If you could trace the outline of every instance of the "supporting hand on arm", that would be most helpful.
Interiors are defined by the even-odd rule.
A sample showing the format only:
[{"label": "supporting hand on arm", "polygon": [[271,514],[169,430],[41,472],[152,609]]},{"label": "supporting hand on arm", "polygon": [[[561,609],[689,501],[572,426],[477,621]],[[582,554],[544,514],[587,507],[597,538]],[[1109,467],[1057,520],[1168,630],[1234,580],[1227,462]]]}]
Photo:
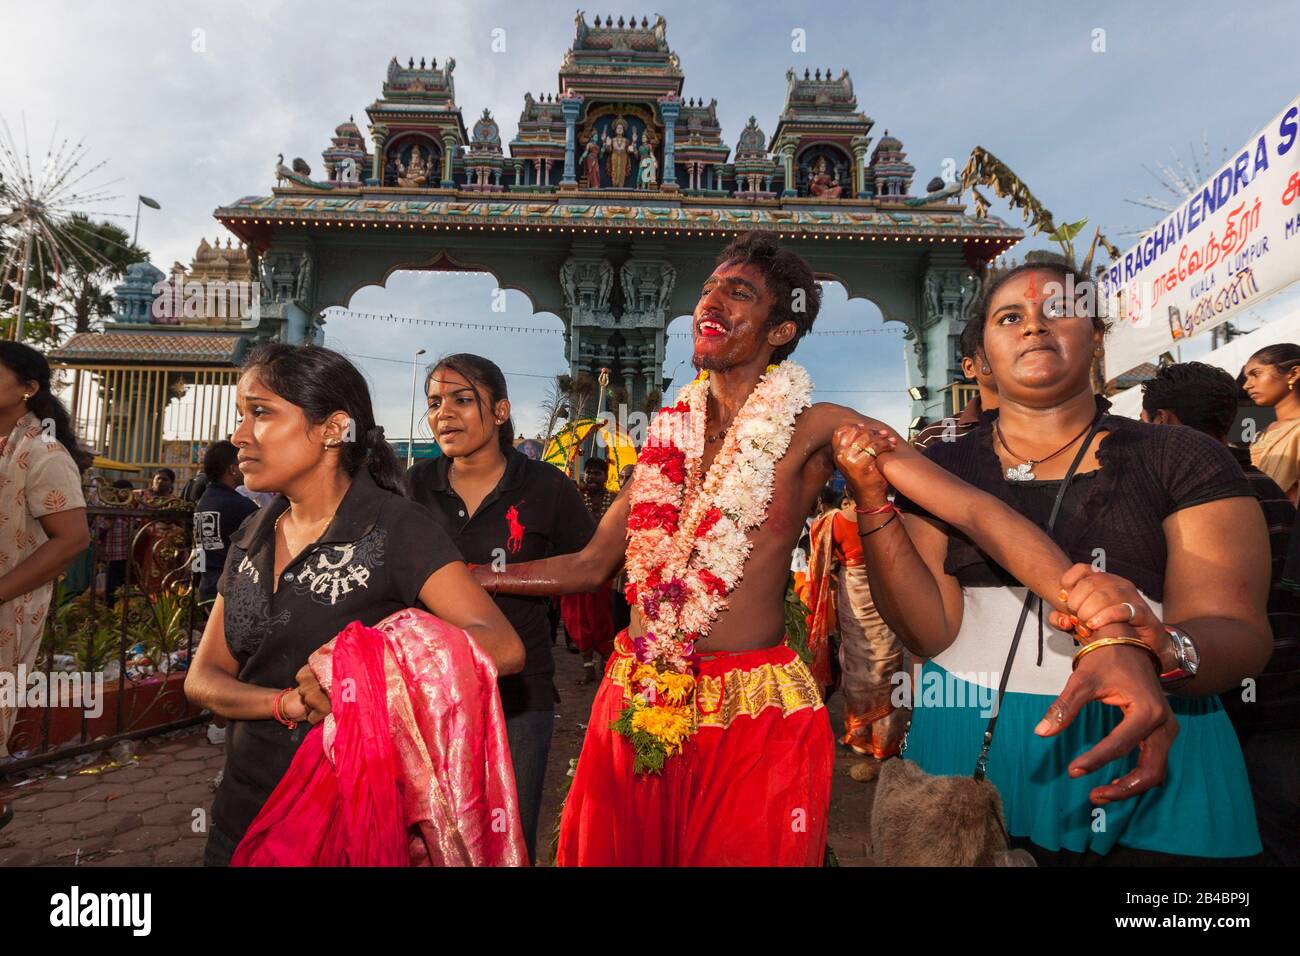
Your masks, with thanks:
[{"label": "supporting hand on arm", "polygon": [[[834,441],[836,461],[855,491],[855,499],[869,508],[882,498],[884,477],[916,503],[969,535],[987,553],[1059,611],[1068,606],[1059,580],[1071,563],[1055,544],[1036,526],[993,497],[970,486],[933,464],[892,433],[873,423],[838,429]],[[1108,646],[1084,656],[1034,732],[1050,737],[1071,724],[1085,703],[1094,700],[1120,708],[1124,717],[1108,736],[1071,762],[1067,771],[1073,778],[1085,775],[1139,747],[1138,763],[1133,771],[1111,783],[1094,788],[1089,795],[1096,804],[1133,797],[1163,783],[1169,750],[1178,728],[1147,651],[1125,646]],[[879,528],[879,533],[863,535],[864,551],[876,598],[887,621],[895,617],[931,655],[950,645],[961,622],[961,592],[954,579],[942,572],[948,537],[926,519],[910,518],[907,526],[895,519],[886,529],[883,516],[859,519],[861,532]],[[1126,624],[1107,624],[1094,637],[1135,636]],[[938,595],[939,601],[896,600],[895,590]],[[917,534],[919,548],[912,545],[911,534]],[[870,446],[875,456],[860,450]]]}]

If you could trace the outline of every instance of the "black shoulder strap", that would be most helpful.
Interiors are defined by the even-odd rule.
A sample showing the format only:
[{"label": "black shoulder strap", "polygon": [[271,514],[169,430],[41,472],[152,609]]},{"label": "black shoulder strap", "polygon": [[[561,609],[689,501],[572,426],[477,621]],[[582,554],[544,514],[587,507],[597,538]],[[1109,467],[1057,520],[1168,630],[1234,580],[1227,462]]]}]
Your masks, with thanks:
[{"label": "black shoulder strap", "polygon": [[[1024,626],[1034,601],[1039,599],[1041,611],[1041,600],[1031,591],[1027,592],[1001,676],[993,712],[986,727],[981,750],[975,767],[974,776],[975,780],[983,780],[986,775],[987,760],[995,728]],[[1098,414],[1060,484],[1047,524],[1047,532],[1050,536],[1072,478],[1102,424],[1102,416]]]}]

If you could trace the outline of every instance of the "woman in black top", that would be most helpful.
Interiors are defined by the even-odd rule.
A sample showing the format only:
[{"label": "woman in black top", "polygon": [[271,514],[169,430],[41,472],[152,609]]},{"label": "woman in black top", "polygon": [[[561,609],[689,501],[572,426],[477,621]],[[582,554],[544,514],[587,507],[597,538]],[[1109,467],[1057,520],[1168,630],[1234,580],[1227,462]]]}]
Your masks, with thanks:
[{"label": "woman in black top", "polygon": [[205,864],[226,865],[243,834],[287,770],[310,727],[329,713],[329,701],[306,665],[309,655],[355,620],[370,627],[398,610],[421,604],[439,617],[468,631],[504,674],[518,671],[524,660],[520,638],[484,591],[473,580],[455,548],[427,511],[402,496],[398,463],[375,423],[368,389],[359,372],[341,355],[319,347],[272,345],[252,355],[238,384],[237,407],[242,418],[233,436],[245,484],[254,491],[280,492],[270,505],[248,519],[233,537],[214,608],[185,684],[190,701],[229,719],[226,767],[215,799]]},{"label": "woman in black top", "polygon": [[[1263,669],[1272,646],[1265,610],[1269,552],[1264,520],[1238,465],[1222,444],[1181,426],[1158,427],[1106,414],[1107,403],[1092,393],[1091,370],[1106,328],[1090,306],[1090,281],[1064,263],[1021,266],[989,281],[974,311],[986,373],[995,379],[1000,407],[955,441],[932,443],[924,452],[935,462],[1045,527],[1072,461],[1081,454],[1073,479],[1065,487],[1052,537],[1077,564],[1062,577],[1062,592],[1073,615],[1030,615],[1008,676],[1003,673],[1025,593],[1023,587],[969,539],[908,501],[896,499],[904,520],[886,510],[885,484],[867,455],[851,470],[867,566],[881,614],[913,653],[927,658],[905,756],[934,774],[971,774],[1000,680],[1008,681],[986,770],[1002,796],[1008,832],[1043,862],[1169,863],[1250,858],[1260,850],[1240,748],[1217,696]],[[1137,764],[1119,758],[1088,774],[1078,756],[1090,746],[1117,759],[1127,750],[1113,735],[1120,716],[1114,708],[1063,693],[1076,653],[1147,654],[1168,695],[1157,733],[1148,738]],[[1133,647],[1100,642],[1090,650],[1075,647],[1074,638],[1088,644],[1113,637],[1134,640]],[[1161,748],[1169,753],[1163,777],[1152,759]]]},{"label": "woman in black top", "polygon": [[[528,458],[513,448],[513,430],[505,380],[501,370],[487,358],[465,353],[444,357],[427,377],[428,421],[443,456],[414,465],[408,476],[411,497],[427,507],[469,562],[503,569],[507,563],[524,562],[582,550],[596,527],[574,483],[557,467]],[[547,760],[554,723],[555,694],[547,599],[497,594],[493,599],[525,643],[527,658],[522,672],[499,680],[527,850],[533,858]]]}]

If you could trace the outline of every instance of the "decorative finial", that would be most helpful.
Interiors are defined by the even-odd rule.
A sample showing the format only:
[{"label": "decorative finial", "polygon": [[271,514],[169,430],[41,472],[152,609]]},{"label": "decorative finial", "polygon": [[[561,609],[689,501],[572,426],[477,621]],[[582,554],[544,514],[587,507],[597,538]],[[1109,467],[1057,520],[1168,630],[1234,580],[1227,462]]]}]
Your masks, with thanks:
[{"label": "decorative finial", "polygon": [[408,68],[414,69],[414,61],[412,56],[408,61]]},{"label": "decorative finial", "polygon": [[617,21],[619,29],[622,29],[625,24],[624,19],[621,15]]},{"label": "decorative finial", "polygon": [[804,79],[807,80],[811,78],[810,75],[810,70],[807,68],[805,68]]},{"label": "decorative finial", "polygon": [[422,57],[420,63],[420,69],[425,69],[425,65],[426,61],[424,57]]}]

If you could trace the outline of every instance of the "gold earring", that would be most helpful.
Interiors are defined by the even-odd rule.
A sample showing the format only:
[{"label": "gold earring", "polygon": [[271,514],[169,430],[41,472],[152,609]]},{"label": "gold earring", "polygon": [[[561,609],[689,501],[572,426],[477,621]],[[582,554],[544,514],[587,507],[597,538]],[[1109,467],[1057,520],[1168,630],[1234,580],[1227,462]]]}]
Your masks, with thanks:
[{"label": "gold earring", "polygon": [[991,374],[991,367],[987,365],[983,365],[981,369],[982,374],[988,375]]},{"label": "gold earring", "polygon": [[24,401],[28,401],[32,397],[32,393],[25,393],[22,397]]}]

